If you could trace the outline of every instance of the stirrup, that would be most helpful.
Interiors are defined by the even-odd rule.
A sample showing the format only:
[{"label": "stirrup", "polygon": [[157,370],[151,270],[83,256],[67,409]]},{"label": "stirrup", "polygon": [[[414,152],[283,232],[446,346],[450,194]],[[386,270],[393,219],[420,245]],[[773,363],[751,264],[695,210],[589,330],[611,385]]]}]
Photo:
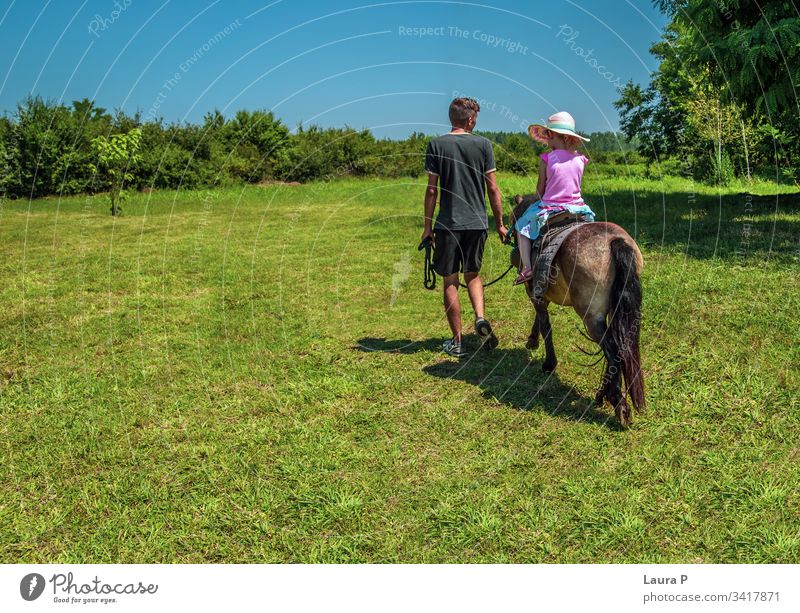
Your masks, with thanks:
[{"label": "stirrup", "polygon": [[[531,280],[533,277],[533,268],[528,268],[521,271],[514,281],[513,285],[519,285]],[[525,273],[527,269],[527,274]]]}]

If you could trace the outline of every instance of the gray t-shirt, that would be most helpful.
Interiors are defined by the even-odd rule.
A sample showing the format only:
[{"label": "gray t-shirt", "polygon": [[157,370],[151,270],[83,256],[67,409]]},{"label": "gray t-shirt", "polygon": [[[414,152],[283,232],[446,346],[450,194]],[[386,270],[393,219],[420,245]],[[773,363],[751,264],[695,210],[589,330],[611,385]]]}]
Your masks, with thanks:
[{"label": "gray t-shirt", "polygon": [[425,168],[428,173],[438,176],[441,194],[438,213],[435,223],[435,229],[465,230],[488,229],[488,219],[485,201],[485,174],[495,170],[495,161],[491,142],[483,137],[468,133],[444,134],[429,141],[426,153]]}]

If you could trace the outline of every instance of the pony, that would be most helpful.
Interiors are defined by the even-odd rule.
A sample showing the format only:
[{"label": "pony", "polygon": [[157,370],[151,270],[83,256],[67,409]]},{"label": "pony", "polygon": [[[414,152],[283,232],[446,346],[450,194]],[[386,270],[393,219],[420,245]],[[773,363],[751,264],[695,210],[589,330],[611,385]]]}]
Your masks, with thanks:
[{"label": "pony", "polygon": [[[526,290],[535,310],[535,316],[526,347],[532,351],[538,348],[540,335],[544,341],[546,354],[541,370],[553,373],[557,364],[548,309],[550,303],[572,307],[582,320],[590,339],[599,345],[605,362],[604,373],[594,401],[600,407],[608,400],[621,427],[628,428],[632,418],[626,395],[637,412],[645,409],[644,376],[642,371],[639,346],[642,294],[640,279],[643,268],[643,258],[635,241],[621,226],[607,222],[580,223],[566,238],[553,258],[546,291],[539,301],[534,298],[532,281],[526,282]],[[536,199],[535,195],[521,196],[514,196],[514,219],[518,219]],[[511,262],[519,268],[519,256],[516,252]]]}]

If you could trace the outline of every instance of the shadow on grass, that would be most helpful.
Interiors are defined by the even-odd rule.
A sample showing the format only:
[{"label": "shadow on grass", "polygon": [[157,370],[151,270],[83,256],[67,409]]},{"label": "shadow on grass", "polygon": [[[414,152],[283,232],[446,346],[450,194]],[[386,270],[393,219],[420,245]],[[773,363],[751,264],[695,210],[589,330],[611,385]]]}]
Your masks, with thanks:
[{"label": "shadow on grass", "polygon": [[411,354],[423,351],[441,351],[443,340],[429,339],[422,341],[414,341],[407,339],[399,339],[391,340],[381,337],[365,337],[358,340],[353,349],[367,353],[378,352],[382,352],[406,354]]},{"label": "shadow on grass", "polygon": [[[541,369],[543,359],[530,360],[528,350],[523,348],[497,349],[490,351],[475,351],[478,340],[471,335],[464,340],[471,352],[467,357],[459,361],[448,358],[423,368],[424,372],[437,378],[463,381],[479,388],[485,398],[522,411],[538,411],[572,420],[602,425],[616,431],[619,427],[613,413],[601,411],[594,403],[594,399],[583,396],[561,381],[556,373],[544,373]],[[409,354],[425,351],[437,352],[441,350],[441,339],[418,341],[366,337],[359,340],[354,348],[358,351]]]},{"label": "shadow on grass", "polygon": [[613,415],[599,410],[593,399],[582,395],[561,381],[557,373],[545,373],[541,371],[542,359],[529,360],[529,352],[525,349],[512,349],[497,349],[491,352],[477,352],[461,362],[443,361],[422,369],[428,374],[439,378],[460,380],[476,386],[481,389],[484,397],[519,410],[530,411],[536,410],[567,419],[601,425],[618,431],[618,425]]}]

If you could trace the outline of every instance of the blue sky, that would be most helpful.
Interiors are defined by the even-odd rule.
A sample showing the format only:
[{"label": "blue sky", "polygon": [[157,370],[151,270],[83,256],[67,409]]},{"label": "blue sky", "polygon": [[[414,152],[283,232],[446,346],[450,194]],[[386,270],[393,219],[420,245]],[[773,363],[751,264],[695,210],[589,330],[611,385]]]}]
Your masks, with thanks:
[{"label": "blue sky", "polygon": [[168,121],[198,121],[215,107],[230,116],[238,109],[270,108],[293,130],[299,122],[372,129],[377,136],[402,137],[415,130],[434,134],[447,129],[447,105],[454,94],[472,96],[483,102],[477,129],[516,131],[561,109],[574,114],[580,132],[617,129],[619,119],[612,105],[618,84],[630,79],[645,83],[656,64],[648,51],[666,21],[647,0],[611,0],[527,2],[494,1],[489,2],[340,0],[180,1],[174,0],[5,0],[0,8],[4,52],[0,58],[0,108],[9,113],[28,93],[66,102],[88,96],[101,106],[162,116]]}]

